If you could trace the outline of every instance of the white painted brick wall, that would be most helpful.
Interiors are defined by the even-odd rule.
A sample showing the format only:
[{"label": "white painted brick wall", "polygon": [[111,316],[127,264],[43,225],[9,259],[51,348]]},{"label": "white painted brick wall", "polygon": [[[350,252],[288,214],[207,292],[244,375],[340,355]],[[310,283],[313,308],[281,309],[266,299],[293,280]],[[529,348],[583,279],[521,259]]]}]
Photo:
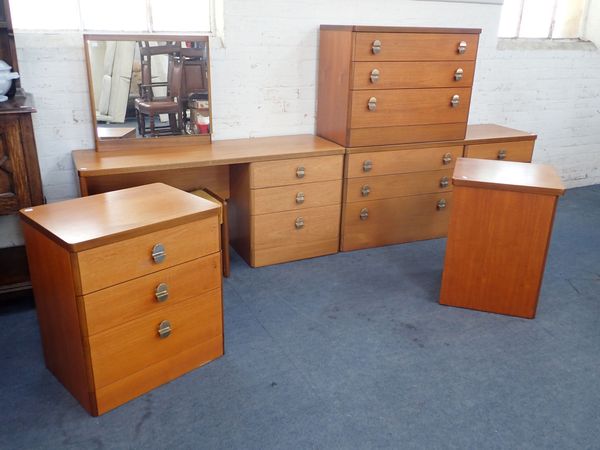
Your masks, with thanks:
[{"label": "white painted brick wall", "polygon": [[[211,41],[214,139],[240,138],[315,132],[318,28],[320,24],[349,24],[415,26],[474,27],[483,28],[480,45],[470,117],[470,123],[493,122],[535,132],[539,135],[533,160],[556,165],[568,187],[600,183],[600,52],[585,50],[498,50],[496,32],[501,8],[496,5],[400,0],[369,2],[354,0],[307,0],[302,2],[287,0],[226,0],[225,5],[225,48],[216,38]],[[33,116],[45,194],[50,202],[77,196],[77,184],[71,159],[71,150],[93,147],[93,140],[82,39],[78,33],[16,33],[16,40],[23,86],[34,95],[39,112]],[[19,244],[21,240],[14,218],[0,219],[0,247]]]}]

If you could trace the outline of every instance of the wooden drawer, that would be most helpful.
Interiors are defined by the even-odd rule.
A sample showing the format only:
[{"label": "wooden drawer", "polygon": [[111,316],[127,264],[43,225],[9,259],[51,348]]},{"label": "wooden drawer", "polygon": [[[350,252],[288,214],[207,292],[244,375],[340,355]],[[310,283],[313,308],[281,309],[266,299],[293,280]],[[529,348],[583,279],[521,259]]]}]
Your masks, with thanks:
[{"label": "wooden drawer", "polygon": [[[252,266],[259,266],[323,255],[337,252],[339,242],[339,229],[341,206],[336,205],[314,208],[310,208],[300,211],[292,211],[260,215],[251,217],[253,256]],[[296,222],[300,218],[304,224],[301,228],[296,228]]]},{"label": "wooden drawer", "polygon": [[[379,200],[350,203],[345,205],[343,216],[342,239],[341,249],[345,251],[441,237],[446,235],[448,227],[452,192],[418,195]],[[445,199],[446,205],[443,209],[439,208],[437,203]],[[361,212],[369,214],[365,219],[361,219]]]},{"label": "wooden drawer", "polygon": [[[377,33],[359,32],[355,34],[353,61],[423,61],[462,60],[467,61],[476,59],[479,35],[475,34],[413,33]],[[380,49],[378,53],[373,53],[373,45],[376,40],[380,41]],[[464,53],[459,53],[459,45],[463,41],[467,44]]]},{"label": "wooden drawer", "polygon": [[446,192],[452,190],[452,177],[453,169],[410,173],[358,178],[350,178],[346,180],[346,191],[345,196],[346,202],[363,202],[369,200],[377,200],[395,197],[428,193]]},{"label": "wooden drawer", "polygon": [[[93,372],[94,385],[96,389],[106,386],[143,369],[173,356],[192,346],[198,345],[212,338],[222,335],[222,320],[221,289],[216,289],[161,310],[147,314],[140,318],[89,337],[88,343]],[[171,335],[161,339],[158,334],[159,323],[168,319],[172,330]]]},{"label": "wooden drawer", "polygon": [[[213,254],[101,290],[78,298],[80,308],[84,313],[82,328],[84,335],[92,335],[130,321],[145,314],[164,309],[175,304],[219,287],[221,282],[221,255],[219,251]],[[158,301],[156,290],[160,283],[166,284],[168,295],[166,300]]]},{"label": "wooden drawer", "polygon": [[290,185],[304,183],[334,180],[341,179],[342,175],[343,159],[343,155],[334,155],[332,156],[325,156],[293,159],[272,161],[258,162],[250,164],[250,188],[258,188]]},{"label": "wooden drawer", "polygon": [[[383,90],[358,90],[352,91],[350,128],[384,127],[467,122],[471,93],[471,88],[460,88],[411,89]],[[456,108],[452,106],[451,101],[455,95],[459,95],[459,102]],[[377,102],[374,110],[369,110],[369,104],[372,100]]]},{"label": "wooden drawer", "polygon": [[358,128],[349,130],[348,135],[347,147],[359,147],[379,145],[387,145],[413,143],[446,141],[461,140],[465,138],[467,125],[464,121],[460,123],[420,125],[391,127]]},{"label": "wooden drawer", "polygon": [[503,142],[498,143],[482,144],[469,145],[465,146],[465,157],[483,159],[494,159],[510,161],[525,162],[531,162],[535,141],[531,140],[525,141]]},{"label": "wooden drawer", "polygon": [[[150,233],[145,235],[82,251],[76,255],[80,276],[80,289],[78,294],[85,294],[135,278],[151,273],[219,251],[219,226],[217,215],[205,219]],[[155,263],[152,257],[153,246],[159,243],[163,244],[167,256],[161,263]]]},{"label": "wooden drawer", "polygon": [[401,62],[386,62],[353,62],[352,89],[394,89],[417,88],[472,87],[475,65],[475,61],[469,61]]},{"label": "wooden drawer", "polygon": [[302,210],[308,208],[340,204],[342,183],[341,179],[340,180],[312,183],[307,183],[288,186],[276,187],[251,190],[251,210],[253,215],[294,210]]},{"label": "wooden drawer", "polygon": [[435,170],[450,169],[454,167],[456,159],[462,155],[463,150],[463,146],[445,146],[441,147],[437,147],[409,149],[347,154],[347,178],[364,177],[368,177],[393,174]]}]

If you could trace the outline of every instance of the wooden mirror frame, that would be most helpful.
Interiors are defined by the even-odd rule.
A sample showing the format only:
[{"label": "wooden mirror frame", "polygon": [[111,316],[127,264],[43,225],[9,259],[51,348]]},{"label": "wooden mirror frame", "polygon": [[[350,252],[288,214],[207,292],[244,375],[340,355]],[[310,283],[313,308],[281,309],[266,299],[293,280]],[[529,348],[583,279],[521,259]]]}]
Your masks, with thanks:
[{"label": "wooden mirror frame", "polygon": [[[83,34],[90,105],[92,117],[95,146],[96,151],[103,151],[142,148],[162,148],[175,145],[194,145],[211,143],[211,138],[213,129],[210,53],[209,37],[196,35],[172,35],[150,34]],[[195,41],[206,42],[207,48],[207,75],[210,133],[206,135],[168,136],[141,138],[131,138],[100,140],[98,137],[96,113],[88,42],[93,41]]]}]

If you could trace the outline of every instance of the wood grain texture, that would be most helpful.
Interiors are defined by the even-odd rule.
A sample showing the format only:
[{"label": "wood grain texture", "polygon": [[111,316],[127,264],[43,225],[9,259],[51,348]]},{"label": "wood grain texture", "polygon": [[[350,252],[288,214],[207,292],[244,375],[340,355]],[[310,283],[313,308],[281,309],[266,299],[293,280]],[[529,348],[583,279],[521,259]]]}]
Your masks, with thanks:
[{"label": "wood grain texture", "polygon": [[[159,271],[197,258],[206,255],[219,252],[220,248],[218,217],[215,213],[212,217],[173,227],[93,248],[77,253],[76,257],[80,273],[80,294],[86,294],[138,277]],[[157,264],[152,258],[152,247],[158,243],[163,244],[166,254],[165,260]],[[119,270],[114,270],[117,264]]]},{"label": "wood grain texture", "polygon": [[[357,32],[353,56],[353,61],[442,61],[446,60],[471,61],[476,60],[479,35],[475,34],[433,33],[392,33],[370,32]],[[381,43],[381,51],[377,54],[372,53],[372,42],[378,39]],[[464,54],[457,52],[460,41],[464,41],[468,44]]]},{"label": "wood grain texture", "polygon": [[18,115],[10,115],[2,116],[0,120],[0,214],[8,214],[16,212],[20,208],[31,205],[31,197],[29,189],[27,173],[27,166],[25,156],[25,150],[21,141],[21,136]]},{"label": "wood grain texture", "polygon": [[462,144],[467,126],[465,122],[458,123],[420,125],[387,127],[377,127],[353,129],[349,130],[347,152],[351,153],[358,147],[357,152],[365,151],[364,147],[371,146],[383,146],[397,144],[408,144],[405,148],[412,148],[413,144],[426,143],[422,145],[439,145],[442,143],[447,145]]},{"label": "wood grain texture", "polygon": [[350,69],[353,37],[352,32],[327,30],[321,29],[319,37],[319,56],[317,118],[317,134],[341,145],[346,145],[347,118],[349,109]]},{"label": "wood grain texture", "polygon": [[[341,247],[341,251],[347,251],[420,240],[444,237],[447,232],[450,211],[452,203],[452,191],[446,193],[417,195],[378,200],[349,203],[344,204]],[[369,217],[365,220],[361,220],[360,213],[363,208],[367,209]],[[437,209],[437,202],[442,199],[446,200],[446,207],[442,209]]]},{"label": "wood grain texture", "polygon": [[71,256],[68,251],[58,245],[27,223],[21,223],[25,240],[36,307],[46,366],[66,388],[90,413],[94,413],[96,406],[91,395],[93,380],[87,368],[89,363],[89,355],[83,345],[81,337],[80,322],[73,277],[71,269]]},{"label": "wood grain texture", "polygon": [[[362,90],[352,91],[351,98],[352,99],[350,128],[384,127],[467,122],[471,95],[471,88],[457,88],[450,88],[373,90]],[[375,111],[368,110],[368,103],[371,98],[376,98],[377,104]],[[456,107],[452,107],[451,102],[454,95],[460,95],[460,104]]]},{"label": "wood grain texture", "polygon": [[[449,169],[388,175],[346,179],[345,186],[345,198],[347,203],[359,202],[363,202],[367,200],[378,200],[409,195],[415,195],[429,193],[434,193],[447,192],[452,190],[452,183],[451,181],[453,169]],[[441,183],[444,177],[447,184],[445,187]],[[363,192],[369,192],[364,196]]]},{"label": "wood grain texture", "polygon": [[[352,89],[373,89],[377,90],[386,89],[429,88],[458,87],[472,87],[475,65],[475,61],[461,61],[399,62],[383,61],[381,62],[356,62],[352,64],[353,71],[352,84]],[[371,81],[371,72],[375,69],[379,70],[379,78],[377,82]],[[462,80],[457,81],[454,74],[459,68],[463,70]]]},{"label": "wood grain texture", "polygon": [[[389,151],[383,152],[363,153],[347,155],[347,178],[353,178],[370,177],[400,173],[406,173],[424,171],[448,169],[453,168],[456,161],[462,154],[463,146],[451,146],[393,150],[392,146]],[[372,168],[368,171],[364,171],[364,163],[370,160]],[[444,156],[449,153],[452,160],[448,163],[444,163]]]},{"label": "wood grain texture", "polygon": [[[336,205],[305,209],[300,211],[290,211],[251,216],[251,223],[252,236],[251,244],[252,250],[251,265],[255,267],[328,254],[337,252],[339,241],[340,218],[341,206]],[[296,228],[295,223],[297,218],[303,218],[304,225],[301,229]]]},{"label": "wood grain texture", "polygon": [[[534,148],[535,140],[527,140],[525,141],[503,142],[498,143],[478,144],[469,145],[465,146],[464,156],[469,158],[486,159],[523,162],[531,162]],[[501,152],[506,156],[501,159]]]},{"label": "wood grain texture", "polygon": [[473,124],[468,126],[465,138],[466,144],[471,144],[491,142],[517,141],[526,140],[535,140],[538,136],[535,134],[495,124]]},{"label": "wood grain texture", "polygon": [[[85,313],[85,325],[82,329],[85,335],[92,335],[128,322],[148,313],[159,311],[163,311],[171,305],[176,304],[206,292],[220,287],[221,279],[221,272],[220,253],[215,253],[210,255],[119,284],[78,298],[80,305],[79,309]],[[162,302],[157,301],[155,294],[156,287],[161,283],[167,283],[169,296],[167,300]]]},{"label": "wood grain texture", "polygon": [[334,25],[324,24],[319,26],[321,30],[339,30],[363,32],[395,33],[433,33],[456,34],[480,34],[482,29],[476,28],[452,28],[430,27],[407,27],[385,26],[344,25]]},{"label": "wood grain texture", "polygon": [[40,230],[50,238],[71,251],[80,251],[124,239],[133,237],[211,216],[216,216],[218,208],[214,203],[163,184],[158,183],[81,198],[25,209],[20,211],[21,219]]},{"label": "wood grain texture", "polygon": [[552,166],[547,165],[505,161],[459,158],[456,164],[453,179],[454,186],[464,186],[475,187],[552,195],[562,195],[565,190],[563,183],[556,171]]},{"label": "wood grain texture", "polygon": [[[257,188],[281,186],[333,180],[341,179],[343,167],[343,156],[329,156],[273,161],[258,162],[250,164],[250,187],[253,189]],[[300,178],[296,172],[302,168],[304,175]]]},{"label": "wood grain texture", "polygon": [[[285,211],[298,211],[309,208],[332,205],[337,205],[341,204],[342,184],[341,178],[337,180],[311,183],[306,183],[288,186],[275,187],[258,189],[251,190],[251,210],[254,215]],[[301,193],[302,202],[298,203],[297,198]]]},{"label": "wood grain texture", "polygon": [[464,186],[457,186],[454,191],[453,207],[449,229],[440,299],[441,304],[530,318],[535,316],[557,198],[553,195],[543,195]]}]

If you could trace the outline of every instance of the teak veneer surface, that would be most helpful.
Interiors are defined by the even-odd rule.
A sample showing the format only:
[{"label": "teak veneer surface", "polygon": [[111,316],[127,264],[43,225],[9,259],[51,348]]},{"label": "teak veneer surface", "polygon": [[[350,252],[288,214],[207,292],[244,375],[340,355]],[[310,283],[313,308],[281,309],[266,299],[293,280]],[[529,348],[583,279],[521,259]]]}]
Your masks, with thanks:
[{"label": "teak veneer surface", "polygon": [[480,34],[482,29],[474,28],[448,28],[426,27],[405,27],[383,26],[372,26],[350,25],[331,25],[325,24],[320,26],[320,30],[337,30],[363,32],[378,32],[401,33],[434,33],[457,34]]},{"label": "teak veneer surface", "polygon": [[563,195],[565,188],[560,178],[553,166],[517,162],[464,158],[459,158],[456,163],[452,182],[456,186],[462,186],[484,188],[553,195]]},{"label": "teak veneer surface", "polygon": [[33,226],[63,247],[71,251],[80,251],[115,241],[116,238],[123,239],[185,223],[215,214],[218,207],[214,203],[191,194],[185,195],[178,189],[160,183],[156,183],[119,191],[115,191],[21,210],[21,216],[23,220]]}]

